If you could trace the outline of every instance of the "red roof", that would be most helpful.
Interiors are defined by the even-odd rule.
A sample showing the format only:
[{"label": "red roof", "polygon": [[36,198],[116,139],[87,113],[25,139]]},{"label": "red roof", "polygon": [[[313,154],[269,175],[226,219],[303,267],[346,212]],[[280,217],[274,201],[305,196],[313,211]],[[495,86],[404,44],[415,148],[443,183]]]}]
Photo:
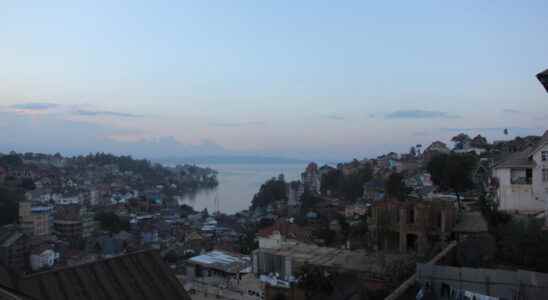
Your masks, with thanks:
[{"label": "red roof", "polygon": [[278,220],[276,223],[268,227],[259,230],[256,236],[265,237],[270,237],[275,231],[280,232],[281,235],[287,238],[295,239],[300,240],[304,239],[305,234],[303,229],[298,225],[287,222],[283,220]]}]

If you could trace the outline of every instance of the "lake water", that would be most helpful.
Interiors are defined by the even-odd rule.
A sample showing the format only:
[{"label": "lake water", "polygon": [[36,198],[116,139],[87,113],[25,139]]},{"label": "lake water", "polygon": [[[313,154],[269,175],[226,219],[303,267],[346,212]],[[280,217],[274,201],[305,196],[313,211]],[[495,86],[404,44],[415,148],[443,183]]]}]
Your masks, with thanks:
[{"label": "lake water", "polygon": [[193,195],[186,196],[182,202],[191,206],[197,211],[207,208],[210,213],[216,210],[215,199],[218,199],[220,212],[230,214],[243,210],[248,209],[254,194],[258,192],[261,185],[267,180],[280,174],[284,174],[286,182],[288,181],[300,179],[300,175],[304,170],[307,164],[213,164],[211,165],[198,165],[202,167],[211,167],[219,172],[217,176],[219,183],[218,187],[214,189],[201,191]]}]

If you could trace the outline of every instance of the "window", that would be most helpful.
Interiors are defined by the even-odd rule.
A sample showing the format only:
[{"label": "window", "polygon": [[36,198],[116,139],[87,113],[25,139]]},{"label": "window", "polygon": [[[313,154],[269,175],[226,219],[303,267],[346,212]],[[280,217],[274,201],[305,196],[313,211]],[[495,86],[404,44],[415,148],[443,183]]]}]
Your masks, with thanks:
[{"label": "window", "polygon": [[409,208],[407,211],[407,222],[408,224],[412,224],[415,223],[415,213],[414,208]]},{"label": "window", "polygon": [[548,168],[546,168],[542,170],[542,174],[543,182],[548,182]]},{"label": "window", "polygon": [[530,185],[532,182],[532,169],[528,168],[526,169],[511,169],[511,184],[512,184],[525,185],[523,184]]},{"label": "window", "polygon": [[548,161],[548,151],[542,151],[541,154],[542,161]]}]

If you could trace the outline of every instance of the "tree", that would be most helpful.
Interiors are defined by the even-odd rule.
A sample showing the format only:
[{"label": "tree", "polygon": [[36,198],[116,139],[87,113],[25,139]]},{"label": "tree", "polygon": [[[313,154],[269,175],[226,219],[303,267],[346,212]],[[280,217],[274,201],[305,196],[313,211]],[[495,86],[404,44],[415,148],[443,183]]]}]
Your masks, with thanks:
[{"label": "tree", "polygon": [[340,227],[341,227],[341,232],[345,240],[347,240],[349,236],[350,232],[350,226],[346,219],[343,215],[338,215],[337,219]]},{"label": "tree", "polygon": [[479,148],[486,148],[490,145],[489,144],[486,138],[480,135],[475,136],[470,142],[470,144],[472,147]]},{"label": "tree", "polygon": [[0,226],[17,222],[18,212],[18,203],[24,200],[24,196],[22,192],[18,190],[11,189],[0,187]]},{"label": "tree", "polygon": [[452,138],[451,141],[455,143],[455,149],[463,149],[464,145],[472,139],[467,135],[463,133],[461,133]]},{"label": "tree", "polygon": [[20,156],[16,153],[12,151],[9,155],[0,156],[0,165],[7,166],[5,167],[12,168],[20,167],[23,165],[23,161]]},{"label": "tree", "polygon": [[306,262],[301,268],[297,270],[296,275],[298,282],[298,286],[305,291],[306,299],[314,299],[315,295],[329,295],[334,291],[333,280],[334,274],[328,273],[319,266],[314,266]]},{"label": "tree", "polygon": [[461,208],[461,197],[462,193],[474,187],[474,184],[472,178],[473,171],[477,165],[477,157],[469,154],[458,154],[452,153],[450,154],[441,154],[434,157],[430,160],[427,166],[427,169],[431,175],[433,181],[441,190],[451,191],[456,195],[459,208]]},{"label": "tree", "polygon": [[404,201],[409,192],[409,190],[406,186],[403,180],[404,179],[402,173],[394,172],[386,179],[385,184],[385,190],[388,197],[391,198],[396,199],[400,201]]},{"label": "tree", "polygon": [[117,233],[123,230],[129,230],[129,220],[120,218],[116,213],[110,212],[102,212],[97,214],[96,214],[95,218],[99,223],[102,229],[110,232]]},{"label": "tree", "polygon": [[21,188],[23,188],[25,190],[33,190],[37,187],[36,186],[34,182],[31,178],[23,178],[21,181]]},{"label": "tree", "polygon": [[274,202],[279,200],[286,199],[287,195],[287,186],[283,176],[279,176],[278,178],[272,178],[263,184],[257,194],[255,194],[252,200],[252,209],[262,207],[266,207]]},{"label": "tree", "polygon": [[413,145],[410,149],[409,154],[413,157],[415,157],[417,153],[416,154],[416,150],[414,146]]}]

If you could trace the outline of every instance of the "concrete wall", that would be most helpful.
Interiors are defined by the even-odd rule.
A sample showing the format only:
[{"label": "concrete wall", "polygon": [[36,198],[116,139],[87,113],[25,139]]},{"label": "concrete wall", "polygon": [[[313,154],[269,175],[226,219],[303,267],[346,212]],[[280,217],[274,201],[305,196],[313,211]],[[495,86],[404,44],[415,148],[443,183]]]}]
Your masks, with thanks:
[{"label": "concrete wall", "polygon": [[463,268],[425,264],[417,264],[417,282],[422,286],[429,283],[436,298],[441,297],[441,292],[442,284],[444,283],[454,288],[470,291],[475,293],[507,299],[544,299],[548,292],[548,274],[532,272],[520,270],[516,271],[512,271],[493,269],[485,269]]},{"label": "concrete wall", "polygon": [[258,238],[259,244],[259,248],[272,249],[279,249],[281,246],[283,242],[283,238],[279,232],[274,232],[271,236],[267,237],[260,237]]},{"label": "concrete wall", "polygon": [[533,183],[534,197],[539,200],[543,200],[544,202],[548,202],[548,182],[544,182],[542,176],[542,169],[548,169],[548,161],[542,161],[541,154],[544,151],[548,151],[548,145],[546,145],[543,147],[533,155],[533,159],[537,165],[533,170]]},{"label": "concrete wall", "polygon": [[511,184],[511,168],[498,168],[494,170],[494,177],[498,178],[499,183],[499,187],[497,191],[497,198],[499,202],[501,210],[534,211],[544,210],[545,202],[542,198],[538,198],[535,194],[534,190],[538,189],[539,184],[538,179],[542,180],[542,173],[537,174],[536,167],[533,171],[533,184],[529,185],[519,184]]}]

